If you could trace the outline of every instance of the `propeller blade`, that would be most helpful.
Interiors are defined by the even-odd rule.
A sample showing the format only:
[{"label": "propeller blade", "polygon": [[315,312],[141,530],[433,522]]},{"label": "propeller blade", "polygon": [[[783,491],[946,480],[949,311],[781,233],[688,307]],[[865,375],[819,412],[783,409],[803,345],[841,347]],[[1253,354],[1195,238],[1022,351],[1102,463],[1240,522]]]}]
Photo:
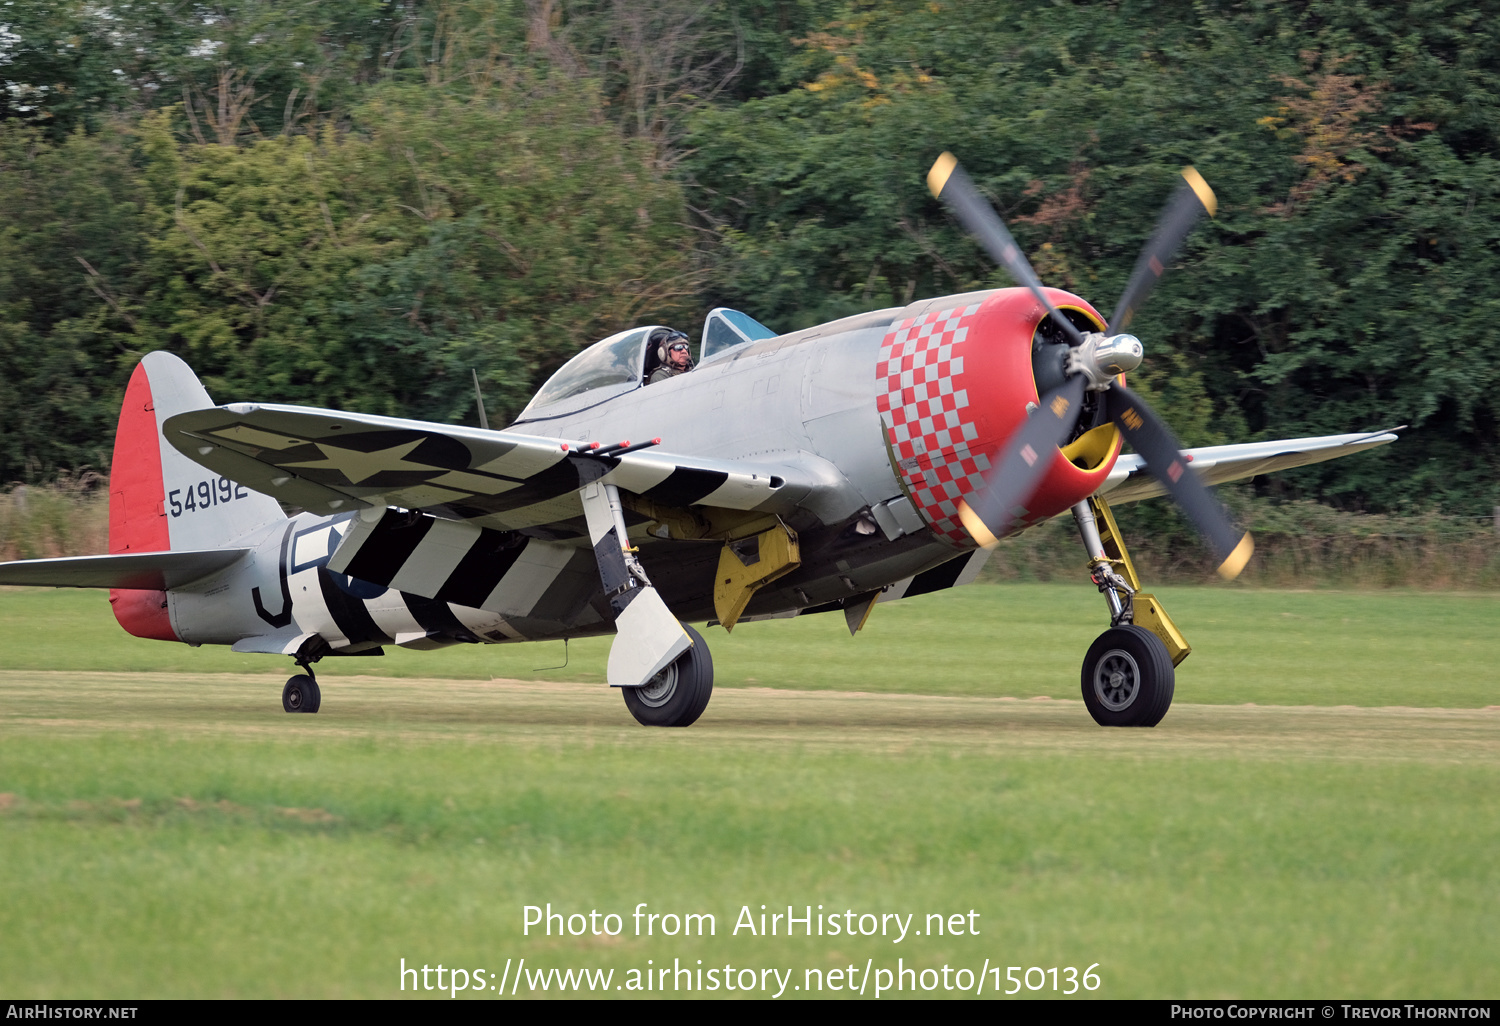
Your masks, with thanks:
[{"label": "propeller blade", "polygon": [[1106,333],[1112,335],[1124,330],[1161,276],[1177,250],[1202,213],[1206,212],[1212,218],[1216,211],[1216,197],[1202,176],[1192,166],[1182,170],[1183,182],[1160,215],[1154,234],[1139,256],[1131,277],[1111,317]]},{"label": "propeller blade", "polygon": [[933,195],[943,201],[971,235],[977,238],[994,260],[1004,268],[1017,283],[1028,288],[1069,337],[1074,345],[1084,344],[1083,334],[1043,294],[1040,280],[1001,219],[979,191],[951,153],[943,152],[927,175],[928,186]]},{"label": "propeller blade", "polygon": [[987,548],[993,547],[1008,530],[1016,517],[1025,515],[1024,503],[1029,501],[1041,477],[1052,461],[1053,454],[1067,437],[1078,420],[1086,384],[1082,374],[1073,376],[1041,398],[1040,404],[995,457],[984,488],[959,506],[959,518],[976,542]]},{"label": "propeller blade", "polygon": [[1163,486],[1208,543],[1220,561],[1217,572],[1226,579],[1234,579],[1241,571],[1255,549],[1250,533],[1237,531],[1222,505],[1214,498],[1182,455],[1180,443],[1156,413],[1137,396],[1118,383],[1103,394],[1108,415],[1119,427],[1125,438],[1144,459],[1148,470]]}]

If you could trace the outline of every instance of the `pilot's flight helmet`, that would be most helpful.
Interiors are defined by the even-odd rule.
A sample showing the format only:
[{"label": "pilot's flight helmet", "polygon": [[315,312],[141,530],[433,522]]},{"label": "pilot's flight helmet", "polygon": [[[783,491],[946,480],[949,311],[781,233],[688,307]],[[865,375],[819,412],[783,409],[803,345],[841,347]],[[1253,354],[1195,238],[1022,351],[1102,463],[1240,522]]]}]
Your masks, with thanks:
[{"label": "pilot's flight helmet", "polygon": [[683,332],[673,329],[658,329],[654,340],[658,343],[656,354],[659,362],[663,364],[667,362],[669,349],[676,344],[688,344],[688,336]]}]

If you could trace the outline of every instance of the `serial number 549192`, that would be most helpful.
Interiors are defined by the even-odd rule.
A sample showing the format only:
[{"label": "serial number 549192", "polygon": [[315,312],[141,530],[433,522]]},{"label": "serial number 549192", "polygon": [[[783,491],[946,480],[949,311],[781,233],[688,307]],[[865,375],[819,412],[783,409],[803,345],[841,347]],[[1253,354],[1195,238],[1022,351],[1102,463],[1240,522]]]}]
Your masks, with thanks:
[{"label": "serial number 549192", "polygon": [[167,495],[170,514],[174,519],[192,511],[203,510],[238,499],[248,498],[248,491],[243,486],[222,476],[216,479],[201,481],[185,488],[174,489]]}]

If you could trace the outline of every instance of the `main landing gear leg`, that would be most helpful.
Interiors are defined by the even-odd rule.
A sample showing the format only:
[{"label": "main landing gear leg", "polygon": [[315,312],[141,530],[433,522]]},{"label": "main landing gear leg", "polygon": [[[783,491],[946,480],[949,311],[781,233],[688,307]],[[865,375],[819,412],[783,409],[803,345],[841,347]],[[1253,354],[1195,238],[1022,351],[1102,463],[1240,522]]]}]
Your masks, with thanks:
[{"label": "main landing gear leg", "polygon": [[284,687],[282,698],[284,711],[288,713],[317,713],[320,707],[321,697],[319,687],[315,679],[311,660],[299,657],[296,664],[307,672],[290,677]]},{"label": "main landing gear leg", "polygon": [[638,722],[648,726],[687,726],[699,719],[712,692],[712,663],[704,641],[693,629],[679,622],[659,596],[629,542],[621,504],[616,486],[593,480],[579,490],[605,596],[614,614],[616,636],[610,650],[607,669],[609,684],[622,688],[625,703]]},{"label": "main landing gear leg", "polygon": [[1097,724],[1108,726],[1155,726],[1166,715],[1175,689],[1175,667],[1192,651],[1153,595],[1141,594],[1139,582],[1107,503],[1095,496],[1074,506],[1072,511],[1088,555],[1091,579],[1105,597],[1111,611],[1111,628],[1099,636],[1089,649],[1082,667],[1081,681],[1083,700]]}]

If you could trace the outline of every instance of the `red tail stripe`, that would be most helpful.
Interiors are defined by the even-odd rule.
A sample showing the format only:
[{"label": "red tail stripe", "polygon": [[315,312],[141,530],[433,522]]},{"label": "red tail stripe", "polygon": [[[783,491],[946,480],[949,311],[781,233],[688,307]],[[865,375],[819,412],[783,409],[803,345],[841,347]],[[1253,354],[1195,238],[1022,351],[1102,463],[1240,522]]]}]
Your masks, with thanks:
[{"label": "red tail stripe", "polygon": [[[159,431],[149,379],[144,365],[137,366],[128,384],[118,424],[111,471],[109,518],[109,552],[118,553],[141,551],[162,551],[170,549],[170,534],[164,507],[164,492]],[[166,640],[180,640],[172,629],[164,592],[112,589],[110,599],[115,618],[128,633],[139,637]]]}]

